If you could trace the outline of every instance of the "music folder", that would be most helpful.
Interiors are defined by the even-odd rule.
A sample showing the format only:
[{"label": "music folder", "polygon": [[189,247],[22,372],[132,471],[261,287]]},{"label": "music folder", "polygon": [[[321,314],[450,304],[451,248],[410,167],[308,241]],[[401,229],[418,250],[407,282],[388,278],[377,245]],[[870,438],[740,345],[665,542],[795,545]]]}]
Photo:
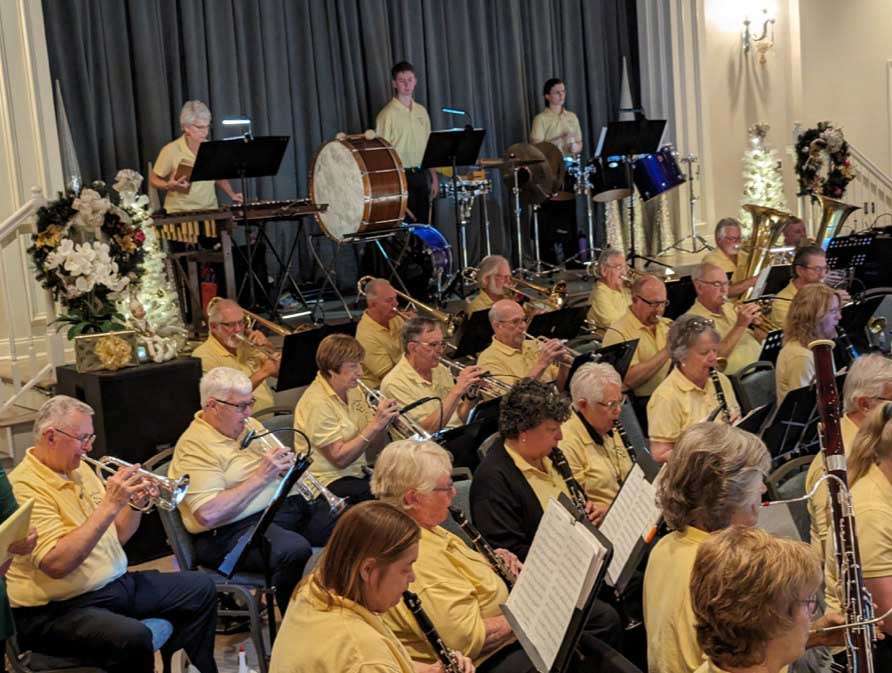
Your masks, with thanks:
[{"label": "music folder", "polygon": [[613,547],[609,540],[584,517],[578,518],[568,497],[562,493],[558,500],[551,500],[543,515],[519,577],[502,609],[522,647],[540,673],[561,673],[566,670],[590,615],[593,604],[613,553]]},{"label": "music folder", "polygon": [[474,312],[462,322],[459,328],[458,341],[455,351],[449,355],[450,359],[458,359],[469,355],[475,356],[491,344],[493,336],[493,330],[488,316],[489,310],[485,309]]},{"label": "music folder", "polygon": [[536,314],[530,322],[526,332],[533,336],[542,336],[547,338],[572,339],[579,334],[584,323],[589,306],[580,307],[572,307]]},{"label": "music folder", "polygon": [[621,378],[624,378],[635,352],[639,339],[634,339],[603,347],[598,350],[580,354],[575,358],[570,366],[568,375],[565,382],[565,389],[568,389],[576,370],[582,365],[588,362],[603,362],[611,365],[619,374]]},{"label": "music folder", "polygon": [[759,361],[771,362],[772,364],[776,363],[779,352],[783,346],[783,330],[779,329],[768,333],[763,343],[759,358]]},{"label": "music folder", "polygon": [[275,389],[279,392],[303,386],[309,385],[315,378],[317,371],[315,356],[316,351],[323,338],[333,333],[344,334],[355,337],[357,323],[351,321],[337,324],[324,324],[314,328],[284,336],[281,361]]}]

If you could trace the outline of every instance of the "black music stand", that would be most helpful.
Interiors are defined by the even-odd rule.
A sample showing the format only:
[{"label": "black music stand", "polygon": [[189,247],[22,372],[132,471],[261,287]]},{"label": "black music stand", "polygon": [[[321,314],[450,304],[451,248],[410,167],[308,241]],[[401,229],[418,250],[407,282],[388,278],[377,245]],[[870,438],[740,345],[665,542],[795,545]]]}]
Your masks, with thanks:
[{"label": "black music stand", "polygon": [[[654,154],[659,149],[666,125],[666,120],[649,120],[642,118],[637,120],[609,122],[602,132],[595,152],[596,156],[623,156],[627,182],[630,188],[636,189],[632,174],[632,164],[636,155],[643,154]],[[626,259],[632,268],[637,259],[645,260],[645,267],[650,264],[656,264],[666,268],[672,267],[655,259],[637,254],[635,247],[634,224],[634,194],[629,196],[629,222],[630,244]]]},{"label": "black music stand", "polygon": [[351,321],[337,324],[324,324],[312,329],[288,335],[284,337],[281,362],[275,390],[279,392],[308,385],[313,381],[318,370],[316,365],[315,356],[316,351],[323,338],[334,333],[355,336],[357,326],[356,322]]},{"label": "black music stand", "polygon": [[789,391],[760,435],[768,449],[774,462],[779,463],[786,462],[786,458],[807,453],[816,439],[816,428],[819,417],[817,413],[815,387],[811,385]]},{"label": "black music stand", "polygon": [[[486,132],[485,129],[476,129],[468,125],[461,129],[434,131],[429,136],[420,168],[424,169],[452,167],[453,195],[459,195],[457,166],[468,166],[476,164]],[[463,272],[468,263],[467,233],[460,217],[458,198],[454,198],[454,213],[457,238],[460,249],[457,264],[457,273],[447,282],[443,291],[445,297],[457,282],[459,289],[458,293],[461,298],[466,298]]]},{"label": "black music stand", "polygon": [[590,362],[603,362],[611,365],[617,372],[622,380],[625,376],[639,342],[638,338],[604,347],[596,351],[581,354],[574,359],[569,369],[564,388],[568,390],[574,374],[581,365]]},{"label": "black music stand", "polygon": [[775,364],[779,353],[783,346],[783,330],[779,329],[768,333],[763,343],[761,352],[758,360],[769,362]]},{"label": "black music stand", "polygon": [[665,309],[664,315],[671,320],[675,320],[689,310],[694,304],[696,300],[696,293],[691,276],[683,276],[677,279],[665,282],[669,304]]},{"label": "black music stand", "polygon": [[763,296],[768,295],[774,295],[781,291],[791,281],[791,265],[774,265],[770,267],[769,274],[763,292]]},{"label": "black music stand", "polygon": [[588,311],[588,305],[579,307],[570,307],[535,315],[527,327],[527,332],[534,337],[556,338],[569,340],[575,338],[580,332]]},{"label": "black music stand", "polygon": [[476,311],[463,321],[459,329],[458,341],[455,352],[450,355],[453,360],[470,355],[475,356],[484,349],[489,346],[493,338],[493,330],[489,318],[489,309]]},{"label": "black music stand", "polygon": [[[241,181],[242,197],[247,198],[247,178],[272,176],[278,173],[285,151],[290,140],[290,136],[259,136],[250,138],[244,137],[228,140],[206,141],[200,144],[191,176],[191,181],[233,179]],[[266,288],[266,279],[259,279],[253,267],[256,244],[252,239],[246,209],[234,207],[233,212],[236,221],[240,221],[245,228],[248,251],[247,258],[247,273],[241,284],[249,281],[249,295],[252,307],[256,305],[255,282]],[[263,226],[258,224],[260,235],[274,252],[280,264],[285,264],[266,235]],[[278,315],[278,296],[272,300],[266,296],[274,318]],[[303,299],[301,291],[285,266],[284,270],[298,294]],[[287,264],[290,266],[296,246],[293,245]]]},{"label": "black music stand", "polygon": [[[498,431],[498,404],[501,397],[494,400],[480,403],[472,411],[473,417],[469,414],[469,422],[465,425],[443,430],[435,434],[435,441],[452,454],[454,467],[467,467],[473,472],[479,464],[479,456],[477,449],[487,437]],[[491,410],[495,408],[496,414],[489,413],[487,409]],[[476,411],[477,407],[482,407],[481,412]]]}]

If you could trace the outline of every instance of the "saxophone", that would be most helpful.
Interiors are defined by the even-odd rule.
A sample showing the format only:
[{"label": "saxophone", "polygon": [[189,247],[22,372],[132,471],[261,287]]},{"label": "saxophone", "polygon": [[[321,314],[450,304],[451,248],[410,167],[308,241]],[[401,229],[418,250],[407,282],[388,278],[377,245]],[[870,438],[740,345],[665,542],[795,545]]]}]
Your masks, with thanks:
[{"label": "saxophone", "polygon": [[452,651],[445,645],[428,616],[424,611],[420,600],[416,594],[408,590],[403,593],[403,602],[412,613],[425,637],[433,649],[436,656],[443,666],[446,673],[462,673],[462,669]]},{"label": "saxophone", "polygon": [[498,555],[477,529],[471,524],[460,509],[450,506],[449,511],[452,517],[471,541],[474,548],[486,558],[494,570],[511,590],[516,580],[516,576],[512,573],[504,559]]},{"label": "saxophone", "polygon": [[731,414],[724,393],[718,371],[716,368],[710,368],[709,373],[715,391],[715,395],[719,405],[718,409],[720,412],[725,423],[730,425],[731,421]]},{"label": "saxophone", "polygon": [[587,499],[584,491],[579,483],[573,476],[572,471],[563,453],[558,447],[554,447],[551,452],[549,457],[555,469],[563,479],[568,489],[571,500],[580,517],[586,517],[586,503]]}]

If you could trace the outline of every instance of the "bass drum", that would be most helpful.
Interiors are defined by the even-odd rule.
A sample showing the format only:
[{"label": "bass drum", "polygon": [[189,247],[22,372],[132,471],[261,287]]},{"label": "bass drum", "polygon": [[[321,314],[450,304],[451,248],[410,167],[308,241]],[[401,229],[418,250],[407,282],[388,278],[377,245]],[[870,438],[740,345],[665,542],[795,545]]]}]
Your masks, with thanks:
[{"label": "bass drum", "polygon": [[633,165],[633,180],[644,201],[648,200],[663,193],[675,188],[685,182],[685,177],[676,160],[674,150],[670,144],[661,148],[657,153],[641,155],[635,161]]},{"label": "bass drum", "polygon": [[409,236],[406,244],[407,248],[398,266],[398,271],[411,295],[423,301],[433,300],[441,286],[447,282],[453,271],[453,252],[444,235],[431,225],[421,224],[407,227]]},{"label": "bass drum", "polygon": [[325,234],[338,241],[400,227],[405,216],[408,196],[406,176],[397,153],[387,141],[370,131],[360,135],[338,134],[336,139],[323,145],[314,158],[309,178],[309,197],[314,204],[328,204],[325,212],[316,213],[315,217]]},{"label": "bass drum", "polygon": [[592,171],[590,175],[590,181],[593,201],[605,203],[629,197],[632,191],[628,182],[626,174],[626,168],[621,157],[615,156],[592,159]]}]

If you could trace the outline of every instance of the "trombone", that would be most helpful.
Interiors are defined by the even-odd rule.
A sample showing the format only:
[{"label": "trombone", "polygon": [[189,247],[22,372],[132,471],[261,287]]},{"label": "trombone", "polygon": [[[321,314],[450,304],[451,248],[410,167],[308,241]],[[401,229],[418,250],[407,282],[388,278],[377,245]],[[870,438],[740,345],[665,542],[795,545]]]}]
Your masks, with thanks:
[{"label": "trombone", "polygon": [[[156,496],[149,495],[149,502],[145,505],[137,505],[131,502],[130,506],[134,509],[146,513],[150,512],[156,506],[167,511],[175,510],[188,491],[190,479],[188,475],[184,475],[177,480],[155,474],[139,467],[137,474],[156,488],[158,492]],[[97,476],[105,483],[107,477],[114,474],[120,469],[132,467],[133,464],[114,456],[107,455],[97,459],[85,455],[81,458],[93,467]]]},{"label": "trombone", "polygon": [[[558,281],[551,287],[533,283],[512,273],[511,279],[513,284],[511,289],[512,293],[521,295],[532,302],[543,303],[551,310],[561,309],[567,302],[567,281]],[[462,273],[465,280],[476,284],[479,270],[475,267],[466,267]]]},{"label": "trombone", "polygon": [[[409,295],[402,292],[394,288],[396,295],[404,299],[412,308],[419,309],[445,325],[445,335],[447,338],[452,337],[462,321],[462,316],[450,314],[423,303]],[[367,275],[360,278],[357,282],[357,294],[364,297],[366,296],[366,288],[369,282],[376,279],[371,275]],[[401,316],[404,320],[408,320],[411,316],[403,311],[397,309],[396,313]]]}]

